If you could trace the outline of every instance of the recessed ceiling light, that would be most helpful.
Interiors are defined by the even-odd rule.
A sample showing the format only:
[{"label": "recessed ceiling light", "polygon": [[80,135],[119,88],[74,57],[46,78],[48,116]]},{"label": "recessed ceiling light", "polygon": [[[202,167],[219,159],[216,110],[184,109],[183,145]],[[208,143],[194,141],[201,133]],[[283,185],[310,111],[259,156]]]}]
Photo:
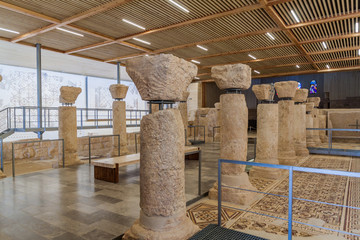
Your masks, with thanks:
[{"label": "recessed ceiling light", "polygon": [[355,24],[355,32],[358,33],[359,31],[359,24],[357,21]]},{"label": "recessed ceiling light", "polygon": [[145,30],[145,28],[137,24],[125,19],[122,19],[122,21],[132,25],[139,28],[143,30]]},{"label": "recessed ceiling light", "polygon": [[270,38],[270,39],[275,40],[274,36],[268,32],[268,33],[265,34]]},{"label": "recessed ceiling light", "polygon": [[149,54],[145,54],[145,56],[149,56]]},{"label": "recessed ceiling light", "polygon": [[322,42],[323,47],[326,49],[327,49],[327,46],[325,42]]},{"label": "recessed ceiling light", "polygon": [[256,70],[254,70],[255,73],[260,74],[260,72]]},{"label": "recessed ceiling light", "polygon": [[291,10],[291,12],[297,23],[300,23],[300,21],[294,10]]},{"label": "recessed ceiling light", "polygon": [[143,40],[136,38],[132,38],[135,40],[148,45],[151,45],[151,43],[144,40]]},{"label": "recessed ceiling light", "polygon": [[296,65],[296,68],[300,68],[300,66],[298,65]]},{"label": "recessed ceiling light", "polygon": [[200,45],[196,45],[197,47],[205,51],[208,51],[208,49]]},{"label": "recessed ceiling light", "polygon": [[195,60],[191,60],[191,62],[198,64],[200,64],[200,62]]},{"label": "recessed ceiling light", "polygon": [[330,69],[330,66],[328,65],[325,66],[329,69]]},{"label": "recessed ceiling light", "polygon": [[21,34],[19,32],[11,30],[4,28],[0,28],[1,31],[4,31],[16,34]]},{"label": "recessed ceiling light", "polygon": [[171,3],[179,8],[185,12],[189,13],[189,10],[188,10],[184,7],[172,0],[169,0],[170,3],[171,1]]},{"label": "recessed ceiling light", "polygon": [[358,51],[358,55],[360,55],[360,48]]},{"label": "recessed ceiling light", "polygon": [[251,55],[251,54],[247,55],[253,59],[257,59],[257,58]]},{"label": "recessed ceiling light", "polygon": [[72,34],[77,36],[84,37],[84,35],[79,33],[74,32],[63,28],[55,28],[58,30]]},{"label": "recessed ceiling light", "polygon": [[194,79],[201,79],[198,77],[194,77]]}]

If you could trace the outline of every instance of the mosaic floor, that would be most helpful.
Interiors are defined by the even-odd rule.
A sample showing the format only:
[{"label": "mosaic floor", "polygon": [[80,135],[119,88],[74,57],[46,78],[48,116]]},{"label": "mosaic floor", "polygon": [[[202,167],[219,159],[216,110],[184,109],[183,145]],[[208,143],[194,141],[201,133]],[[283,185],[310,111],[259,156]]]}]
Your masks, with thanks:
[{"label": "mosaic floor", "polygon": [[[288,202],[287,198],[262,194],[261,199],[257,200],[250,206],[236,206],[225,203],[222,212],[222,224],[228,228],[245,232],[263,237],[267,237],[271,239],[286,239],[288,229],[286,221],[256,214],[257,213],[269,215],[284,219],[287,219],[288,213]],[[293,195],[294,197],[356,207],[360,207],[360,199],[359,195],[360,183],[360,179],[320,174],[294,172],[294,179],[293,184],[294,190]],[[342,231],[346,231],[358,234],[360,233],[360,211],[353,209],[298,200],[293,200],[293,220],[304,223]],[[360,158],[314,155],[298,165],[305,167],[322,168],[347,171],[360,172]],[[205,200],[190,207],[188,211],[188,216],[198,225],[202,228],[211,223],[217,223],[217,201]],[[360,239],[359,237],[332,232],[328,230],[311,227],[311,226],[293,223],[293,236],[306,239],[322,236],[318,239],[347,239],[356,240]],[[258,190],[274,194],[288,196],[288,177],[284,176],[283,178],[275,181],[268,181],[264,179],[251,179],[251,182],[256,186]],[[247,210],[255,213],[234,210],[231,206]],[[265,235],[267,234],[277,234],[270,237]],[[261,235],[261,232],[266,233]]]}]

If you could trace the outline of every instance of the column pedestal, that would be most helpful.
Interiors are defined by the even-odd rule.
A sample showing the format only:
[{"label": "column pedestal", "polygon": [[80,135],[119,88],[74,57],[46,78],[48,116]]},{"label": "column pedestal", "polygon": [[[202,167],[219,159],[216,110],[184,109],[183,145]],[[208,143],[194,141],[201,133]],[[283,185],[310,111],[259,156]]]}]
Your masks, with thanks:
[{"label": "column pedestal", "polygon": [[283,165],[296,165],[297,161],[294,144],[293,132],[294,124],[294,100],[281,100],[278,102],[279,112],[279,122],[278,151],[278,155],[279,163]]},{"label": "column pedestal", "polygon": [[[128,153],[127,144],[126,120],[126,105],[125,101],[114,101],[112,105],[113,111],[113,134],[116,135],[120,135],[120,149],[121,155],[125,155]],[[114,155],[118,155],[117,144],[118,138],[114,136]]]},{"label": "column pedestal", "polygon": [[[220,158],[224,159],[246,161],[247,151],[247,142],[248,110],[246,104],[244,94],[222,94],[220,97],[221,132],[220,133]],[[256,188],[250,183],[248,175],[245,171],[245,165],[224,163],[221,170],[222,176],[222,184],[226,186],[234,187],[252,190],[256,190]],[[242,205],[250,205],[255,199],[255,193],[230,188],[222,187],[222,197],[223,201],[229,202]],[[209,194],[209,199],[217,199],[218,193],[218,186],[216,183],[213,188],[210,189]]]},{"label": "column pedestal", "polygon": [[309,152],[306,145],[306,116],[306,105],[304,104],[296,104],[294,107],[294,124],[292,124],[292,125],[294,129],[294,138],[295,150],[296,156],[300,156],[304,157],[309,155]]},{"label": "column pedestal", "polygon": [[[278,157],[278,104],[259,104],[257,107],[257,134],[256,157],[255,162],[261,163],[274,164],[279,164]],[[280,169],[267,168],[261,167],[252,167],[250,173],[250,177],[256,177],[272,179],[278,179],[281,175]]]},{"label": "column pedestal", "polygon": [[0,179],[7,177],[6,176],[6,174],[0,170]]},{"label": "column pedestal", "polygon": [[[59,130],[58,128],[59,139],[64,139],[65,164],[67,166],[76,164],[80,164],[81,162],[78,157],[78,149],[77,128],[76,107],[70,106],[60,106],[59,109]],[[60,165],[63,162],[59,162]]]},{"label": "column pedestal", "polygon": [[180,240],[187,239],[200,230],[186,215],[185,187],[184,164],[184,132],[182,119],[178,110],[170,109],[144,116],[141,122],[141,131],[140,135],[141,139],[140,162],[140,206],[141,208],[140,217],[126,233],[123,238],[125,240],[149,239],[150,240]]}]

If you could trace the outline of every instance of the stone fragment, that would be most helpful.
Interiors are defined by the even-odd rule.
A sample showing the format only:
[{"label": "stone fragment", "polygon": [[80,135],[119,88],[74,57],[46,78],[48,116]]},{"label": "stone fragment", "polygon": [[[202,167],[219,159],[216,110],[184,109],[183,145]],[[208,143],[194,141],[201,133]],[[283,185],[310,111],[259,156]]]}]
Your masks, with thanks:
[{"label": "stone fragment", "polygon": [[308,93],[308,89],[297,89],[295,94],[294,99],[293,97],[294,102],[298,103],[302,103],[307,101]]},{"label": "stone fragment", "polygon": [[82,91],[81,88],[77,87],[63,86],[60,89],[60,103],[69,104],[74,104],[78,96],[81,92]]},{"label": "stone fragment", "polygon": [[314,103],[314,107],[319,107],[320,101],[321,101],[320,97],[309,97],[308,99],[307,97],[307,102],[312,103]]},{"label": "stone fragment", "polygon": [[183,94],[192,80],[197,74],[197,66],[183,59],[176,57],[171,54],[161,54],[159,55],[155,55],[139,57],[127,60],[126,63],[126,70],[129,75],[135,84],[143,100],[160,100],[179,101],[183,99]]},{"label": "stone fragment", "polygon": [[257,85],[254,85],[252,86],[252,90],[259,101],[266,100],[270,100],[270,96],[271,86],[270,84],[261,84]]},{"label": "stone fragment", "polygon": [[293,98],[295,95],[298,84],[296,81],[283,81],[281,82],[276,82],[275,84],[275,88],[279,98]]},{"label": "stone fragment", "polygon": [[211,76],[215,81],[217,85],[221,90],[234,88],[232,89],[247,89],[250,87],[251,83],[251,69],[248,65],[242,64],[231,64],[233,65],[228,65],[216,66],[211,68]]},{"label": "stone fragment", "polygon": [[113,84],[111,85],[110,85],[109,89],[113,99],[124,99],[126,96],[128,90],[128,86],[120,84]]},{"label": "stone fragment", "polygon": [[312,102],[307,102],[306,105],[306,112],[311,112],[312,111],[314,107],[314,103]]}]

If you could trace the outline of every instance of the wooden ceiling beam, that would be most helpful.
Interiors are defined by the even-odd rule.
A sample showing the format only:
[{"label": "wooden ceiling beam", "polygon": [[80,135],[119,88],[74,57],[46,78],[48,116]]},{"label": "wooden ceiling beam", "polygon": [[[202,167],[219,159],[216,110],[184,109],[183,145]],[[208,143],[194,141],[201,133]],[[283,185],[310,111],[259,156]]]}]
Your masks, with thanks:
[{"label": "wooden ceiling beam", "polygon": [[353,33],[351,34],[346,34],[342,35],[334,36],[323,38],[310,40],[304,41],[300,41],[299,44],[301,44],[301,45],[314,43],[330,41],[349,38],[355,37],[359,37],[360,35],[360,33]]},{"label": "wooden ceiling beam", "polygon": [[[199,44],[207,44],[217,42],[225,41],[238,38],[256,35],[262,34],[266,34],[268,32],[273,32],[282,31],[278,28],[275,28],[271,29],[261,30],[259,31],[246,33],[235,35],[223,37],[207,40],[189,43],[187,44],[179,45],[161,49],[158,49],[151,52],[155,54],[172,51],[175,50],[190,47],[195,46]],[[147,54],[145,53],[139,53],[141,54],[133,55],[134,54],[105,60],[105,62],[117,61],[122,60],[126,58],[141,56]]]},{"label": "wooden ceiling beam", "polygon": [[16,37],[11,40],[13,42],[18,42],[37,35],[43,33],[50,31],[57,28],[57,27],[61,27],[69,24],[97,14],[108,10],[122,5],[131,1],[133,0],[114,0],[114,1],[95,7],[88,10],[72,16],[67,18],[63,20],[59,23],[54,23],[50,25],[40,28],[34,30]]},{"label": "wooden ceiling beam", "polygon": [[284,22],[272,6],[268,6],[267,4],[267,0],[260,0],[260,2],[264,7],[264,9],[268,14],[277,24],[290,39],[299,49],[305,56],[315,69],[318,69],[318,66],[314,63],[312,59],[307,53],[301,44],[300,45],[297,39],[291,31],[292,30],[286,29],[286,25]]},{"label": "wooden ceiling beam", "polygon": [[[96,37],[107,41],[114,41],[115,38],[109,36],[87,29],[71,24],[67,25],[66,26],[66,27],[82,33]],[[105,45],[107,45],[106,43]]]},{"label": "wooden ceiling beam", "polygon": [[271,6],[284,3],[289,2],[294,0],[274,0],[272,1],[268,1],[266,4],[266,5]]},{"label": "wooden ceiling beam", "polygon": [[[360,57],[351,57],[349,58],[341,58],[326,60],[316,61],[316,63],[322,63],[337,62],[344,61],[359,60],[360,58]],[[360,65],[359,68],[360,70]]]},{"label": "wooden ceiling beam", "polygon": [[331,49],[322,51],[312,52],[308,52],[309,55],[326,54],[327,53],[342,52],[344,51],[359,50],[360,48],[360,46],[356,46],[354,47],[343,48],[335,49]]},{"label": "wooden ceiling beam", "polygon": [[7,3],[0,1],[0,8],[6,9],[11,11],[15,12],[32,17],[36,18],[37,19],[52,23],[58,24],[62,22],[61,21],[55,18],[50,17],[43,14],[39,13],[23,8],[17,6],[12,4]]},{"label": "wooden ceiling beam", "polygon": [[[244,12],[258,9],[263,7],[259,4],[255,4],[251,5],[223,12],[207,16],[194,19],[162,27],[148,30],[134,34],[133,34],[113,40],[120,43],[124,41],[129,40],[135,37],[138,37],[159,32],[168,30],[196,23],[214,19],[231,15],[238,14],[242,12]],[[80,48],[69,50],[69,52],[73,52],[76,51],[76,52],[88,50],[88,46],[92,46],[89,45],[87,46],[82,46],[84,47]],[[99,43],[98,47],[101,47],[101,44]],[[104,43],[106,46],[106,40]]]},{"label": "wooden ceiling beam", "polygon": [[314,73],[318,73],[319,70],[307,70],[305,71],[298,71],[282,73],[276,73],[266,74],[260,75],[262,74],[255,76],[253,74],[252,78],[254,79],[261,78],[273,77],[282,76],[285,76],[300,75]]},{"label": "wooden ceiling beam", "polygon": [[269,69],[274,68],[285,67],[292,66],[296,67],[296,65],[308,65],[311,63],[307,62],[301,62],[297,63],[292,63],[286,64],[274,65],[264,66],[256,67],[256,70]]}]

